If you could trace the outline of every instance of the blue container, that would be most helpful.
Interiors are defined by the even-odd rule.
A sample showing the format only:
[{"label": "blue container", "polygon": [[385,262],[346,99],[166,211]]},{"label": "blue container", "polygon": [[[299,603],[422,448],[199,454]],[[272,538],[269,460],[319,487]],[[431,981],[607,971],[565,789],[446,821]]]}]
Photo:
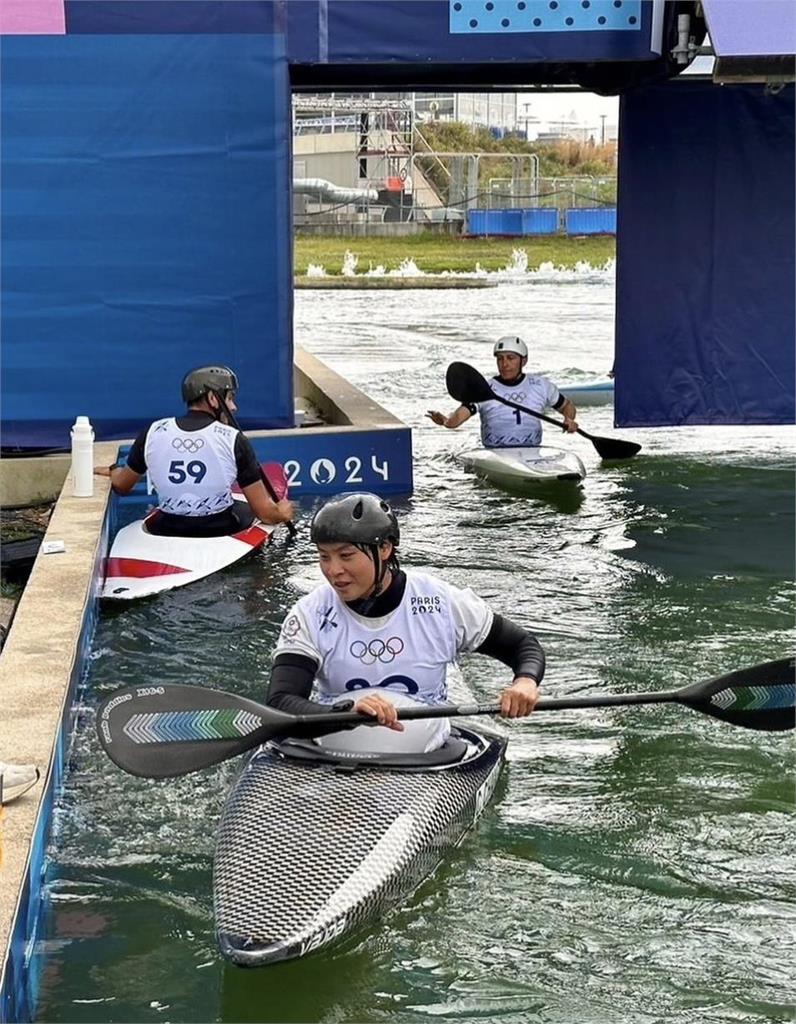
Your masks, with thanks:
[{"label": "blue container", "polygon": [[598,208],[570,209],[565,212],[566,234],[571,235],[616,234],[616,207],[600,207]]},{"label": "blue container", "polygon": [[534,208],[522,210],[522,235],[555,234],[558,229],[558,210],[554,208]]},{"label": "blue container", "polygon": [[558,211],[554,209],[498,209],[494,210],[470,210],[467,215],[467,231],[469,235],[511,236],[521,236],[535,234],[554,234],[558,228]]}]

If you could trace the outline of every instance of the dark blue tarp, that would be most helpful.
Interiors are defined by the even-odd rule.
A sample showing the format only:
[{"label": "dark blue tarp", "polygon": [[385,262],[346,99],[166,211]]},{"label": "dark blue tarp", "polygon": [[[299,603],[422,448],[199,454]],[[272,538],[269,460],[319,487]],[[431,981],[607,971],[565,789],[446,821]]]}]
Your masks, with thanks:
[{"label": "dark blue tarp", "polygon": [[760,85],[722,86],[680,79],[669,84],[633,91],[621,99],[618,224],[616,358],[616,423],[622,426],[677,424],[770,424],[794,421],[794,91],[792,85],[773,96]]},{"label": "dark blue tarp", "polygon": [[292,279],[289,210],[289,90],[283,37],[263,34],[139,35],[11,36],[2,41],[2,442],[4,446],[59,446],[68,444],[68,429],[77,414],[89,415],[99,438],[129,437],[147,421],[180,409],[179,383],[187,368],[207,362],[229,362],[241,375],[240,420],[248,428],[292,426]]}]

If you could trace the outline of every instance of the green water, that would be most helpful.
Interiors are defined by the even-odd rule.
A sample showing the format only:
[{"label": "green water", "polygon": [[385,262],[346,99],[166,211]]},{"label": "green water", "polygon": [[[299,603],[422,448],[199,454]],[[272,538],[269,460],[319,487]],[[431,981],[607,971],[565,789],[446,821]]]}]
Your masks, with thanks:
[{"label": "green water", "polygon": [[[743,731],[685,710],[658,706],[538,715],[530,722],[510,726],[508,765],[494,801],[474,831],[408,904],[343,944],[296,963],[248,972],[223,965],[213,943],[211,883],[213,833],[226,791],[241,762],[161,784],[124,775],[103,758],[93,733],[93,708],[114,687],[136,681],[206,683],[262,697],[274,641],[285,607],[319,578],[305,539],[286,547],[280,543],[209,581],[101,616],[51,854],[47,932],[36,951],[43,974],[39,1021],[383,1021],[398,1024],[428,1020],[609,1024],[792,1021],[796,866],[791,736]],[[478,591],[499,611],[536,630],[548,652],[547,694],[667,689],[789,653],[793,645],[794,486],[791,429],[713,428],[616,432],[643,443],[644,452],[629,464],[602,465],[584,438],[546,440],[575,447],[589,470],[579,501],[569,505],[504,495],[459,469],[451,452],[474,444],[474,429],[448,433],[422,418],[426,407],[452,408],[444,393],[444,367],[454,358],[489,368],[491,338],[529,326],[533,365],[559,378],[601,376],[610,365],[613,287],[599,278],[582,283],[552,281],[471,292],[297,294],[297,339],[414,427],[416,491],[401,509],[403,560]],[[478,699],[490,699],[507,680],[504,667],[475,656],[463,664],[464,677]],[[612,434],[611,408],[584,410],[580,421],[594,434]]]}]

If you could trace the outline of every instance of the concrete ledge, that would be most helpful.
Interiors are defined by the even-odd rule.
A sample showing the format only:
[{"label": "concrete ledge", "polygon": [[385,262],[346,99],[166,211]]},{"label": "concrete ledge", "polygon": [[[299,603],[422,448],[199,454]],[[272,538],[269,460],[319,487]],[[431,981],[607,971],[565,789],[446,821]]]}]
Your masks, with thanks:
[{"label": "concrete ledge", "polygon": [[[44,539],[64,541],[66,551],[48,556],[39,552],[0,657],[0,759],[21,763],[37,763],[44,776],[38,786],[2,810],[0,828],[0,949],[7,946],[38,816],[49,811],[45,806],[53,771],[61,772],[53,757],[60,733],[61,722],[72,697],[70,689],[86,613],[93,601],[95,573],[110,482],[96,477],[93,498],[73,498],[69,484],[62,489]],[[115,457],[116,442],[97,446],[97,458],[111,461]]]},{"label": "concrete ledge", "polygon": [[53,501],[61,491],[70,469],[71,457],[68,453],[58,455],[22,457],[0,459],[0,506],[7,508],[41,504]]},{"label": "concrete ledge", "polygon": [[310,402],[320,412],[328,425],[355,425],[363,429],[388,426],[403,426],[402,422],[322,362],[297,346],[294,357],[294,391]]}]

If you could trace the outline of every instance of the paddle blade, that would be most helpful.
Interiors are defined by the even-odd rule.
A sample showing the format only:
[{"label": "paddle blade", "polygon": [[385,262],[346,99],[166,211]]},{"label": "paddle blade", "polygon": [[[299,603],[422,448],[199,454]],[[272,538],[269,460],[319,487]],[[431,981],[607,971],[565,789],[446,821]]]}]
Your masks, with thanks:
[{"label": "paddle blade", "polygon": [[278,500],[282,500],[288,496],[289,487],[287,478],[282,465],[275,462],[261,463],[261,468],[265,476],[270,483]]},{"label": "paddle blade", "polygon": [[195,686],[176,684],[164,686],[152,685],[127,687],[115,692],[99,706],[97,718],[97,730],[101,744],[112,761],[125,771],[138,776],[160,778],[182,775],[214,764],[253,748],[293,724],[293,718],[236,695]]},{"label": "paddle blade", "polygon": [[613,459],[618,460],[633,457],[640,451],[642,446],[637,443],[613,438],[597,437],[580,430],[581,434],[589,438],[602,459],[608,460]]},{"label": "paddle blade", "polygon": [[478,371],[468,364],[461,362],[452,362],[446,372],[446,387],[451,397],[463,404],[477,403],[494,399],[495,396],[486,380]]},{"label": "paddle blade", "polygon": [[796,724],[796,662],[792,659],[782,659],[739,670],[709,681],[695,684],[677,692],[678,701],[704,713],[739,726],[762,731],[781,731],[793,729]]}]

